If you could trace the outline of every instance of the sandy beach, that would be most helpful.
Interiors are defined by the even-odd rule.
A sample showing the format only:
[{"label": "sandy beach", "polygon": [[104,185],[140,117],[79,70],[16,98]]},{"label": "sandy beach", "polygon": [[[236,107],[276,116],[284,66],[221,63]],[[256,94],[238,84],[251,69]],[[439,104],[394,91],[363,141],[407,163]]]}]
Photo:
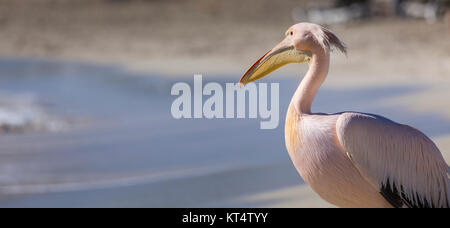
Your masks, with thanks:
[{"label": "sandy beach", "polygon": [[[192,81],[193,74],[200,73],[209,80],[236,82],[251,63],[281,40],[286,29],[293,24],[292,8],[306,6],[306,1],[285,0],[281,1],[216,1],[198,0],[176,1],[109,1],[95,0],[29,1],[0,0],[0,57],[4,67],[0,67],[1,91],[13,94],[30,91],[59,115],[76,116],[73,122],[81,124],[68,132],[0,135],[0,207],[47,207],[58,206],[81,207],[203,207],[334,207],[318,197],[300,178],[291,164],[283,143],[283,124],[270,133],[258,133],[255,121],[207,121],[177,122],[166,115],[172,97],[168,96],[171,84],[178,81]],[[333,54],[330,72],[314,108],[320,111],[335,112],[347,109],[377,113],[421,129],[437,144],[449,164],[450,157],[450,32],[445,21],[430,24],[421,20],[384,18],[375,20],[364,20],[329,26],[349,47],[349,55]],[[295,85],[307,69],[304,65],[289,65],[273,74],[269,80],[282,80],[281,115],[285,115],[286,108]],[[239,138],[246,133],[266,144],[251,143]],[[208,139],[203,146],[193,143],[203,138]],[[177,144],[171,143],[166,137],[180,138]],[[31,77],[29,72],[38,72],[39,79]],[[183,148],[188,148],[189,154],[180,153]],[[72,98],[71,92],[81,94]]]},{"label": "sandy beach", "polygon": [[[3,56],[43,57],[82,60],[121,64],[131,68],[163,73],[167,75],[182,75],[191,77],[193,72],[215,75],[222,73],[237,74],[237,78],[252,62],[280,41],[288,27],[293,24],[292,9],[298,7],[305,7],[307,1],[284,0],[280,2],[251,0],[243,2],[237,0],[225,1],[189,0],[180,2],[170,1],[163,3],[156,1],[118,1],[112,4],[102,0],[60,1],[34,1],[25,3],[9,0],[2,0],[0,6],[1,20],[0,49]],[[411,79],[427,82],[448,80],[450,56],[449,32],[445,21],[429,24],[422,20],[381,19],[354,22],[330,27],[344,40],[350,50],[347,58],[340,56],[333,57],[332,73],[360,81],[378,82],[387,81],[403,82]],[[292,68],[290,72],[298,73],[298,69]],[[329,83],[337,79],[330,77]]]}]

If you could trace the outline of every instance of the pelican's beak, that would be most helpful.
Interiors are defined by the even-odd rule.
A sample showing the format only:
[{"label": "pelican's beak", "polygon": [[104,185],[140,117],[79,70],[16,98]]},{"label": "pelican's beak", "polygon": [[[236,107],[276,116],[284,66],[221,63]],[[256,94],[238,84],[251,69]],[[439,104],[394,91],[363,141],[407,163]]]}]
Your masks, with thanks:
[{"label": "pelican's beak", "polygon": [[307,51],[301,51],[296,49],[293,45],[290,37],[286,37],[282,42],[277,45],[271,50],[264,55],[253,64],[246,72],[241,78],[239,82],[239,87],[246,84],[257,80],[265,76],[284,65],[291,63],[299,63],[307,61],[311,58],[311,52]]}]

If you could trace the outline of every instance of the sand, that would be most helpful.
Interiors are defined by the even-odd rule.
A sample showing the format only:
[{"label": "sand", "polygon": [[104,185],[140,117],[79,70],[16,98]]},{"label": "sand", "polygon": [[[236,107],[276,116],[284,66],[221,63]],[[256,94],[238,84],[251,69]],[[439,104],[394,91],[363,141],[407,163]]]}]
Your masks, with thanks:
[{"label": "sand", "polygon": [[[249,65],[282,39],[287,28],[294,23],[291,15],[293,7],[306,7],[306,1],[283,0],[275,2],[267,0],[261,1],[207,1],[203,0],[173,1],[123,1],[123,3],[110,3],[98,0],[62,1],[33,1],[26,4],[11,0],[2,0],[0,6],[0,52],[4,56],[28,56],[85,60],[97,62],[118,63],[131,68],[162,73],[166,75],[191,76],[195,71],[211,75],[224,74],[239,76]],[[418,80],[425,81],[449,81],[450,63],[450,34],[444,22],[431,24],[418,20],[381,19],[369,21],[363,21],[330,27],[347,45],[349,49],[348,57],[334,56],[332,63],[332,74],[343,75],[338,79],[329,80],[330,83],[336,80],[337,85],[345,76],[350,81],[365,83]],[[290,72],[298,73],[298,68],[292,68]]]}]

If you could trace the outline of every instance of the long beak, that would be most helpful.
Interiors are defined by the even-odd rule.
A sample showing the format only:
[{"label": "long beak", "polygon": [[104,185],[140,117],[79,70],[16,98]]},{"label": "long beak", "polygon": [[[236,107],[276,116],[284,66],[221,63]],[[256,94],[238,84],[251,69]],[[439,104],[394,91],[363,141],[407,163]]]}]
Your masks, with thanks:
[{"label": "long beak", "polygon": [[239,86],[255,81],[265,76],[279,68],[284,65],[291,63],[299,63],[307,61],[310,59],[311,55],[310,51],[304,51],[296,50],[289,38],[287,38],[281,42],[268,52],[255,62],[246,72],[241,78],[239,82]]}]

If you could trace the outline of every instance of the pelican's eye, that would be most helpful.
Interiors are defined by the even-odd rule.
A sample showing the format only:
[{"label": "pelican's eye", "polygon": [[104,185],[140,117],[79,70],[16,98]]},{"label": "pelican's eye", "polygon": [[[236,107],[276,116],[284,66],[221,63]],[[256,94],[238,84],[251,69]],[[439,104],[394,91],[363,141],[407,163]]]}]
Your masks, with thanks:
[{"label": "pelican's eye", "polygon": [[293,31],[290,31],[289,35],[290,33],[291,37],[293,35]]}]

